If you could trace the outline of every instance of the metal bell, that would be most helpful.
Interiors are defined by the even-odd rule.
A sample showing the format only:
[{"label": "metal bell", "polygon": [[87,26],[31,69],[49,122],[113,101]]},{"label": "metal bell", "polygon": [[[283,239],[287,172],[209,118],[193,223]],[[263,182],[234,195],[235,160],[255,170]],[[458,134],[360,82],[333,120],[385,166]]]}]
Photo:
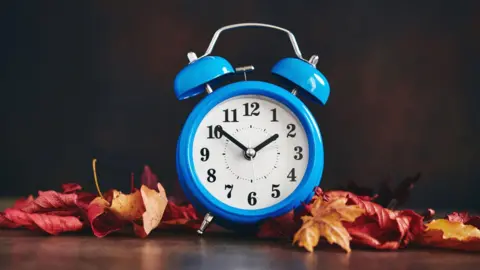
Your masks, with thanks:
[{"label": "metal bell", "polygon": [[180,71],[177,75],[174,82],[174,90],[177,98],[180,100],[186,99],[197,95],[207,90],[207,92],[211,92],[211,88],[208,84],[227,74],[235,73],[235,71],[231,64],[224,58],[216,56],[208,56],[197,59],[194,53],[190,53],[188,56],[191,63]]},{"label": "metal bell", "polygon": [[281,77],[286,79],[294,84],[296,88],[293,92],[296,93],[298,88],[298,93],[325,105],[330,94],[330,87],[328,82],[324,75],[315,67],[318,60],[318,57],[314,55],[308,62],[297,58],[285,58],[281,60],[272,68],[271,72]]}]

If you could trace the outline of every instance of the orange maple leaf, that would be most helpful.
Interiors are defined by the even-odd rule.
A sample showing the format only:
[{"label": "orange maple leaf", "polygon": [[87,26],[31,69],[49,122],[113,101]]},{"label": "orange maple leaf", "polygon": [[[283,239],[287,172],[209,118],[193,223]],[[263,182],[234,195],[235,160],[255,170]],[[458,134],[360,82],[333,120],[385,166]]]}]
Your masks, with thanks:
[{"label": "orange maple leaf", "polygon": [[301,228],[295,233],[293,242],[311,252],[318,243],[321,237],[323,237],[331,244],[337,244],[344,249],[347,253],[351,252],[350,245],[351,238],[348,232],[342,223],[343,221],[352,222],[364,213],[364,209],[356,205],[346,205],[348,198],[339,198],[334,200],[324,201],[322,197],[315,197],[311,210],[310,209],[311,216],[307,215],[302,217],[303,224]]},{"label": "orange maple leaf", "polygon": [[466,225],[461,222],[452,221],[445,219],[436,219],[427,224],[424,232],[419,241],[421,245],[426,246],[472,251],[480,251],[480,230],[472,225]]}]

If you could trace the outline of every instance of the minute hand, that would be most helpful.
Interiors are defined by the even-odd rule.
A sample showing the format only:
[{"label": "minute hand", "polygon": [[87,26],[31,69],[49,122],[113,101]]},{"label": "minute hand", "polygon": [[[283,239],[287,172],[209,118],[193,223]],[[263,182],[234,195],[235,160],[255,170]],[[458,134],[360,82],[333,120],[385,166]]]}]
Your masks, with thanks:
[{"label": "minute hand", "polygon": [[247,149],[247,147],[246,147],[237,140],[232,136],[225,131],[221,126],[217,126],[216,129],[224,136],[231,141],[236,145],[242,149],[244,151],[248,150]]},{"label": "minute hand", "polygon": [[254,148],[255,152],[257,152],[272,142],[276,140],[279,136],[280,135],[276,134],[272,136]]}]

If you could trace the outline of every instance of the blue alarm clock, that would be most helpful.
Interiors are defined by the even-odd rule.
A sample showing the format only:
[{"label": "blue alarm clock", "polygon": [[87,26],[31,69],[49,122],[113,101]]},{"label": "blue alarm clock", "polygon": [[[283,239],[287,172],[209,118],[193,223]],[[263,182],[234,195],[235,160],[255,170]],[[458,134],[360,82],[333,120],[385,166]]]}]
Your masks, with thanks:
[{"label": "blue alarm clock", "polygon": [[[320,129],[310,111],[298,96],[306,97],[318,103],[325,104],[330,94],[330,88],[327,79],[315,68],[319,57],[314,55],[308,60],[303,58],[294,36],[290,31],[273,25],[257,23],[242,23],[222,27],[215,32],[206,53],[198,58],[194,52],[188,52],[189,64],[178,73],[174,82],[174,89],[177,99],[183,100],[203,93],[207,94],[195,107],[186,120],[177,143],[176,162],[180,184],[190,202],[201,213],[205,215],[198,233],[202,234],[212,221],[225,228],[240,231],[257,227],[264,220],[282,215],[297,208],[303,203],[310,200],[316,186],[320,185],[324,164],[324,151]],[[253,66],[234,68],[225,58],[209,55],[222,31],[244,27],[263,27],[285,32],[291,41],[296,57],[283,58],[270,71],[292,85],[290,90],[265,81],[248,81],[245,72],[254,70]],[[238,73],[243,75],[240,80],[213,89],[216,85]]]}]

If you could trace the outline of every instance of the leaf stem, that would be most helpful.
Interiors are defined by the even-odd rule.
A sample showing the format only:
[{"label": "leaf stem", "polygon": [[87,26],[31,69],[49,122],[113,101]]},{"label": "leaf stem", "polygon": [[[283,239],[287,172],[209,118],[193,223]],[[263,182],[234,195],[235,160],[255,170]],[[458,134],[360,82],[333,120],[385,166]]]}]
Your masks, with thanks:
[{"label": "leaf stem", "polygon": [[97,191],[99,195],[103,200],[104,198],[100,190],[98,181],[97,177],[96,168],[96,161],[98,160],[94,159],[93,158],[92,165],[93,169],[94,179],[96,185]]}]

